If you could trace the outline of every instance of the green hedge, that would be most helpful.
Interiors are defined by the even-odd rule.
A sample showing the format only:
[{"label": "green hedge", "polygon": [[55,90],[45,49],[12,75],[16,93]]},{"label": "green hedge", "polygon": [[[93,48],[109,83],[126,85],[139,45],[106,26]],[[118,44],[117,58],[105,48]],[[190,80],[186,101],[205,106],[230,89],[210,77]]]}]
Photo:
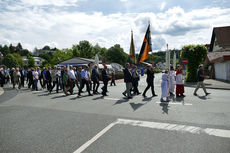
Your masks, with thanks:
[{"label": "green hedge", "polygon": [[185,81],[188,82],[196,82],[197,80],[197,71],[199,66],[205,59],[207,55],[207,48],[203,45],[187,45],[182,48],[181,57],[182,58],[186,58],[188,59],[188,63],[186,71]]}]

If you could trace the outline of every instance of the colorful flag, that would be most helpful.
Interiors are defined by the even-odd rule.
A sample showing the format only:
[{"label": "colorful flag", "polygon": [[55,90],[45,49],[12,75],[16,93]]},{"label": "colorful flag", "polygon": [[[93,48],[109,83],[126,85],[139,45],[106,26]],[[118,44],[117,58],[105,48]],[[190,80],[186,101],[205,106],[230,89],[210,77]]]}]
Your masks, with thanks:
[{"label": "colorful flag", "polygon": [[152,50],[151,37],[150,28],[150,24],[149,24],[145,35],[141,49],[139,55],[138,59],[138,63],[140,63],[147,59],[148,57],[149,52],[153,51]]},{"label": "colorful flag", "polygon": [[134,44],[133,35],[133,31],[131,31],[131,37],[130,50],[129,57],[134,63],[135,65],[136,63],[136,57]]}]

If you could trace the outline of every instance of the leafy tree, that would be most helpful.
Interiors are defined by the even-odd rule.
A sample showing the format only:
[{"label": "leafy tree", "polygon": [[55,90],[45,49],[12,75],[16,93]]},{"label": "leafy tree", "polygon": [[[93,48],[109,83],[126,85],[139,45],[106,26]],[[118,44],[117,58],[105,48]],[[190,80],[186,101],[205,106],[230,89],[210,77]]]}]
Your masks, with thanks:
[{"label": "leafy tree", "polygon": [[42,50],[51,50],[51,48],[47,45],[43,47]]},{"label": "leafy tree", "polygon": [[33,57],[31,56],[26,57],[28,58],[28,67],[35,67],[35,61]]},{"label": "leafy tree", "polygon": [[4,57],[3,62],[3,64],[10,68],[15,67],[19,67],[18,60],[17,62],[16,56],[15,58],[12,54],[8,54]]},{"label": "leafy tree", "polygon": [[124,52],[123,48],[121,48],[119,44],[117,44],[112,47],[108,49],[106,56],[109,62],[113,62],[118,63],[122,65],[125,65],[126,61],[127,63],[128,55]]},{"label": "leafy tree", "polygon": [[20,54],[21,56],[22,48],[23,50],[21,43],[18,43],[16,47],[15,48],[16,53]]},{"label": "leafy tree", "polygon": [[73,45],[72,48],[73,53],[73,57],[79,57],[80,55],[80,51],[79,53],[78,46],[77,45]]},{"label": "leafy tree", "polygon": [[20,55],[23,56],[32,56],[32,54],[29,50],[25,49],[23,49],[22,48],[21,53]]},{"label": "leafy tree", "polygon": [[80,41],[78,46],[79,54],[80,52],[80,57],[87,58],[91,58],[93,56],[92,49],[92,45],[86,40],[82,41]]},{"label": "leafy tree", "polygon": [[12,55],[16,58],[17,62],[20,67],[24,67],[24,65],[25,65],[23,60],[21,56],[22,55],[20,55],[17,53],[13,53]]},{"label": "leafy tree", "polygon": [[10,45],[9,47],[10,51],[11,54],[16,52],[16,47],[11,44]]},{"label": "leafy tree", "polygon": [[51,61],[52,57],[52,53],[43,53],[38,56],[46,60],[47,61]]},{"label": "leafy tree", "polygon": [[101,58],[101,59],[105,57],[106,57],[108,51],[105,47],[100,49],[102,50],[99,52],[99,58]]},{"label": "leafy tree", "polygon": [[186,71],[186,75],[185,80],[188,82],[196,82],[197,80],[197,71],[198,67],[204,60],[207,55],[207,48],[203,45],[187,45],[182,48],[181,57],[182,58],[186,58],[188,59],[188,63]]},{"label": "leafy tree", "polygon": [[61,62],[69,59],[72,58],[73,55],[72,50],[64,49],[66,50],[58,50],[54,53],[53,54],[52,58],[50,63],[52,64],[50,65],[55,65]]},{"label": "leafy tree", "polygon": [[7,45],[3,45],[5,46],[0,49],[2,50],[0,50],[3,55],[4,56],[5,56],[10,53],[10,50],[8,46]]}]

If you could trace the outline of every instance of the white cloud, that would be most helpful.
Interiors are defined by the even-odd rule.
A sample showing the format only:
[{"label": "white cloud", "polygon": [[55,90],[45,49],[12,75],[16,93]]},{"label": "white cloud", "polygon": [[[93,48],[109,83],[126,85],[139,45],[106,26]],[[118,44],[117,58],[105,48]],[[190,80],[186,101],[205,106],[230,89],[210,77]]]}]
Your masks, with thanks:
[{"label": "white cloud", "polygon": [[26,5],[37,6],[47,5],[62,6],[69,6],[74,5],[76,4],[78,0],[21,0],[22,3]]},{"label": "white cloud", "polygon": [[[186,44],[193,44],[210,43],[212,27],[217,26],[224,26],[229,25],[230,13],[230,9],[216,8],[207,8],[194,10],[187,12],[183,9],[179,7],[174,7],[164,12],[158,13],[154,13],[150,12],[146,13],[116,13],[106,15],[100,12],[96,12],[92,14],[88,14],[83,12],[70,12],[59,9],[50,9],[47,11],[39,7],[27,8],[22,8],[22,6],[0,13],[0,34],[1,32],[0,39],[2,44],[21,42],[24,48],[27,48],[31,50],[35,47],[41,48],[45,45],[50,45],[51,47],[66,48],[71,48],[73,44],[75,44],[82,40],[87,40],[94,45],[98,43],[100,46],[108,48],[116,44],[120,44],[128,54],[129,50],[130,40],[130,32],[132,27],[134,34],[136,52],[139,52],[149,20],[151,23],[151,27],[153,46],[154,49],[165,49],[165,44],[168,43],[171,49],[175,48],[179,49]],[[77,0],[63,2],[62,0],[57,5],[66,5],[75,4]],[[43,4],[50,4],[55,1],[47,1],[43,0]],[[35,5],[36,2],[32,1],[30,5]]]},{"label": "white cloud", "polygon": [[160,10],[163,11],[166,5],[166,3],[167,2],[163,1],[160,6]]}]

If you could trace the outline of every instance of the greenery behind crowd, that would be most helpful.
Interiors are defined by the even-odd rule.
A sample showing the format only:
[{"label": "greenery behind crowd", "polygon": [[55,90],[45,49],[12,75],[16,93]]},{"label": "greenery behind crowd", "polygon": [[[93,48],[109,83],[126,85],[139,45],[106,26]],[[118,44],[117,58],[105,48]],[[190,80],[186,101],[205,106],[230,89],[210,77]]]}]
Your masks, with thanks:
[{"label": "greenery behind crowd", "polygon": [[[49,51],[51,52],[41,54],[38,56],[46,60],[42,63],[41,67],[53,66],[61,62],[69,59],[75,57],[89,58],[94,59],[97,53],[101,61],[106,61],[106,63],[118,63],[124,66],[126,62],[133,63],[128,56],[128,54],[124,52],[124,50],[118,43],[108,49],[104,47],[100,47],[98,44],[94,46],[87,40],[84,40],[72,46],[72,48],[61,49],[55,48],[51,48],[48,46],[44,46],[41,50]],[[0,65],[3,64],[10,68],[13,67],[35,67],[35,60],[31,57],[35,55],[27,49],[24,49],[19,42],[15,47],[11,43],[9,46],[5,45],[4,46],[0,44],[0,51],[3,55],[4,59],[0,59],[1,62]],[[196,81],[196,72],[198,67],[204,60],[207,55],[207,48],[203,45],[188,45],[183,47],[181,51],[179,50],[172,50],[176,53],[177,59],[177,63],[181,63],[181,58],[187,58],[189,61],[186,72],[186,81],[191,82]],[[146,62],[153,63],[155,64],[159,62],[165,63],[165,52],[160,51],[155,53],[150,54]],[[28,64],[26,66],[22,58],[22,56],[27,56],[28,60]],[[161,72],[161,71],[155,68],[155,72]],[[171,60],[173,60],[173,53],[171,53]],[[34,50],[38,50],[36,47]],[[136,59],[138,56],[136,54]]]},{"label": "greenery behind crowd", "polygon": [[[61,62],[69,59],[74,57],[91,58],[95,58],[95,55],[98,54],[100,60],[104,60],[108,63],[118,63],[124,66],[126,62],[132,63],[132,62],[129,58],[127,53],[125,53],[123,48],[118,44],[116,44],[108,49],[104,47],[100,47],[98,44],[94,46],[88,41],[84,40],[79,42],[79,44],[76,44],[72,46],[72,48],[61,49],[61,50],[57,48],[52,48],[48,46],[45,46],[39,50],[43,50],[50,51],[49,53],[43,53],[38,56],[46,60],[42,63],[41,67],[46,66],[53,66]],[[33,57],[32,59],[33,53],[28,50],[29,49],[24,49],[21,44],[22,43],[18,43],[15,47],[11,43],[9,46],[5,45],[4,46],[0,44],[0,52],[3,54],[4,58],[1,64],[3,64],[7,66],[8,67],[34,67],[35,63]],[[160,62],[164,62],[165,61],[165,57],[164,52],[155,53],[150,55],[146,62],[155,63]],[[28,60],[28,65],[25,65],[24,60],[23,62],[22,56],[27,56]],[[37,51],[37,48],[33,49]]]}]

